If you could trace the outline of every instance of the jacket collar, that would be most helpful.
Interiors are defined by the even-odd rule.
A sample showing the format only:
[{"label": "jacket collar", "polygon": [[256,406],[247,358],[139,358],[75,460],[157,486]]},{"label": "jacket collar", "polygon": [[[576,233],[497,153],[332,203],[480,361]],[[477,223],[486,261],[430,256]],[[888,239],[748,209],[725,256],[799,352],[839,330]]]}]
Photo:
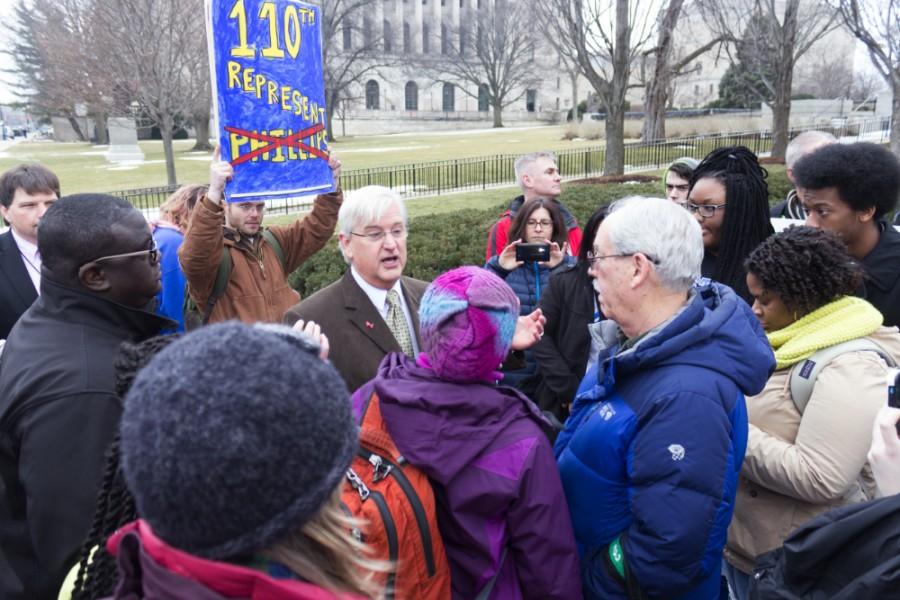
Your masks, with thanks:
[{"label": "jacket collar", "polygon": [[119,335],[125,330],[134,339],[144,339],[159,334],[162,330],[175,328],[177,324],[173,321],[145,310],[128,307],[94,295],[61,285],[50,279],[45,269],[41,279],[41,295],[35,305],[48,314],[63,316],[67,322],[75,322]]},{"label": "jacket collar", "polygon": [[870,281],[877,289],[888,290],[892,288],[900,275],[900,268],[898,268],[897,258],[900,254],[900,233],[892,226],[885,221],[879,221],[880,233],[879,241],[873,249],[862,261]]}]

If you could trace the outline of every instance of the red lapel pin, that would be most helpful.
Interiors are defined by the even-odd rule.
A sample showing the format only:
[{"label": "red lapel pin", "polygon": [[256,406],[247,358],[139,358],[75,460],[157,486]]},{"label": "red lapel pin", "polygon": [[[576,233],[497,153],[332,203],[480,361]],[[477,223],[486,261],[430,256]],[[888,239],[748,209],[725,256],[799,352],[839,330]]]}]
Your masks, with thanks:
[{"label": "red lapel pin", "polygon": [[366,327],[370,329],[374,329],[374,325],[372,322],[366,321],[365,323]]}]

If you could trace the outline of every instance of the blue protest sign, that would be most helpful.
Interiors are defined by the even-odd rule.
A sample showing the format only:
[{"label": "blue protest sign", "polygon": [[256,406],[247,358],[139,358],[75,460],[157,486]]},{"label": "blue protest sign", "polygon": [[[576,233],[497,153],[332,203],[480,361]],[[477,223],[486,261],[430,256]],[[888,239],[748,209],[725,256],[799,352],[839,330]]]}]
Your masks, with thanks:
[{"label": "blue protest sign", "polygon": [[208,0],[214,90],[216,95],[221,157],[234,165],[235,176],[225,189],[226,201],[262,200],[329,192],[335,188],[333,176],[329,167],[325,135],[326,111],[322,63],[320,7],[293,0]]}]

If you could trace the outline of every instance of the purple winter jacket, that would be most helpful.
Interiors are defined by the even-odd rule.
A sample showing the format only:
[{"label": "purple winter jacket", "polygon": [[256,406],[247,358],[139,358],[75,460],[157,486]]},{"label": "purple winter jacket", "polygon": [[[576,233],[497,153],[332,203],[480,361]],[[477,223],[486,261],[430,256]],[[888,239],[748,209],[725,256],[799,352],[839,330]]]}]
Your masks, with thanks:
[{"label": "purple winter jacket", "polygon": [[490,598],[506,600],[529,598],[577,600],[582,597],[578,556],[568,510],[551,446],[541,428],[542,417],[534,404],[514,388],[478,383],[459,384],[442,380],[423,362],[419,364],[400,353],[387,354],[375,378],[353,393],[353,405],[357,415],[373,391],[377,392],[384,421],[402,455],[431,479],[435,493],[438,521],[450,565],[453,598],[474,599],[496,573],[505,546],[509,549]]}]

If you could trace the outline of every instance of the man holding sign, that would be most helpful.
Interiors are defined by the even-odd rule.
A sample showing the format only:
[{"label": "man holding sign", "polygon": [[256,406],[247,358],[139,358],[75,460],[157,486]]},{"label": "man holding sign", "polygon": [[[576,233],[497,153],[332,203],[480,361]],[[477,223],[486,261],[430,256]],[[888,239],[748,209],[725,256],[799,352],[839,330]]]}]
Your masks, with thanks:
[{"label": "man holding sign", "polygon": [[[325,245],[334,230],[343,196],[335,184],[341,163],[329,154],[325,143],[325,109],[319,7],[292,0],[207,0],[209,35],[221,151],[212,164],[209,194],[198,203],[178,256],[188,283],[188,293],[202,315],[204,323],[228,320],[280,322],[284,312],[299,300],[299,294],[288,286],[287,275]],[[262,229],[266,200],[318,193],[312,213],[289,226]]]}]

